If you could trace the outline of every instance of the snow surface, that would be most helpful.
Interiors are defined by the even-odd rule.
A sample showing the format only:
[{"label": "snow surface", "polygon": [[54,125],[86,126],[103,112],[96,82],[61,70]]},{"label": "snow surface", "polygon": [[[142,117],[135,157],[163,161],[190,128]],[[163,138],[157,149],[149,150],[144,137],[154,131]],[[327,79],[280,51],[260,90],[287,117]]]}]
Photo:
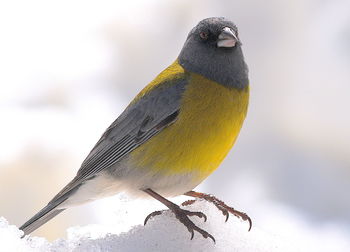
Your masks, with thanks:
[{"label": "snow surface", "polygon": [[195,211],[203,211],[209,219],[204,223],[202,219],[190,217],[196,224],[210,233],[216,238],[216,245],[209,239],[204,239],[200,234],[196,233],[193,240],[190,240],[190,234],[184,226],[178,222],[172,213],[166,212],[162,215],[149,220],[146,226],[140,225],[133,226],[128,232],[117,234],[106,232],[103,226],[99,225],[89,225],[85,227],[75,227],[67,229],[67,239],[59,239],[51,243],[44,238],[27,236],[21,240],[22,232],[16,226],[10,225],[5,218],[0,217],[0,251],[29,251],[42,252],[47,251],[58,252],[75,251],[73,252],[106,251],[237,251],[244,252],[253,251],[257,252],[298,251],[302,251],[298,247],[286,238],[266,232],[253,225],[252,231],[248,232],[248,223],[241,220],[231,215],[227,223],[225,223],[224,218],[214,205],[204,202],[198,202],[193,205],[184,208]]}]

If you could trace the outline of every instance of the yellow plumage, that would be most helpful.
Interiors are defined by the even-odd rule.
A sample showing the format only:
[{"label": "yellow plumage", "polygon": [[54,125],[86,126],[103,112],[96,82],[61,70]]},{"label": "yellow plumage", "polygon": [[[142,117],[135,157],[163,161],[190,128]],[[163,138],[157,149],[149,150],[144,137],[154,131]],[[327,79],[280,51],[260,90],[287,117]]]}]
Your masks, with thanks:
[{"label": "yellow plumage", "polygon": [[[176,121],[161,132],[133,151],[130,156],[134,164],[138,167],[142,167],[168,175],[192,173],[199,175],[194,180],[201,181],[211,174],[219,165],[232,147],[238,135],[246,115],[249,97],[249,88],[247,87],[241,90],[226,87],[195,73],[190,73],[190,79],[182,98],[179,115]],[[140,93],[143,95],[156,85],[164,80],[164,76],[172,78],[172,76],[185,71],[176,61],[175,63],[165,70],[166,74],[162,73]],[[171,70],[172,74],[168,75]]]},{"label": "yellow plumage", "polygon": [[132,104],[139,100],[140,98],[146,94],[155,87],[160,84],[164,83],[169,80],[173,81],[181,77],[184,73],[185,71],[178,62],[177,59],[174,63],[169,66],[164,70],[152,81],[145,87],[141,90],[139,94],[135,97],[131,103]]}]

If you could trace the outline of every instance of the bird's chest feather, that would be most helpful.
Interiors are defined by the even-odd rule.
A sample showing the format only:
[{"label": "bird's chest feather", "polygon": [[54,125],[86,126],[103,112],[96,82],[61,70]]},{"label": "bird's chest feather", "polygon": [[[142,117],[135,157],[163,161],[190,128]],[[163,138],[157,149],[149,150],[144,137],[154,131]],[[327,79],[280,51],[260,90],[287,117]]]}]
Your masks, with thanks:
[{"label": "bird's chest feather", "polygon": [[196,74],[192,74],[192,78],[185,91],[182,98],[179,115],[176,121],[137,149],[133,154],[134,160],[137,160],[137,166],[142,167],[149,167],[155,172],[160,172],[168,174],[185,174],[191,172],[197,172],[201,178],[205,178],[218,167],[231,148],[235,141],[245,118],[247,110],[249,95],[249,89],[240,90],[225,87]]}]

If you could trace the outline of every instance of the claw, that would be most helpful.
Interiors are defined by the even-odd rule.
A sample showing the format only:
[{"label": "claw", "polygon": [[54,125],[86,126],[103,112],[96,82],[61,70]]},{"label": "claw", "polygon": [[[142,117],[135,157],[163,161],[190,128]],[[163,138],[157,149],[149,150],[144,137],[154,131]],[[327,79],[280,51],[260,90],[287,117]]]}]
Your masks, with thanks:
[{"label": "claw", "polygon": [[225,222],[227,222],[229,218],[229,214],[227,210],[225,210],[224,212],[223,210],[223,215],[226,217]]},{"label": "claw", "polygon": [[252,226],[252,221],[250,217],[248,215],[248,219],[247,219],[249,223],[249,227],[248,232],[251,230]]},{"label": "claw", "polygon": [[189,229],[188,227],[190,234],[191,232],[191,236],[190,240],[193,240],[194,236],[194,231]]},{"label": "claw", "polygon": [[215,239],[212,235],[208,234],[209,238],[211,238],[213,240],[214,244],[216,244],[216,240]]},{"label": "claw", "polygon": [[[208,238],[212,239],[215,245],[216,241],[215,238],[210,234],[204,230],[196,226],[191,222],[194,225],[192,226],[187,226],[188,229],[191,234],[191,238],[189,239],[193,240],[194,236],[194,231],[196,231],[202,235],[203,237],[207,239]],[[182,222],[185,226],[187,224],[185,224]]]},{"label": "claw", "polygon": [[229,214],[228,210],[221,206],[222,205],[216,205],[214,202],[214,204],[222,213],[225,217],[225,222],[227,222],[229,218]]},{"label": "claw", "polygon": [[208,237],[213,240],[213,241],[215,245],[216,241],[215,239],[212,235],[205,231],[197,227],[195,227],[195,230],[201,234],[202,234],[203,237],[207,239]]},{"label": "claw", "polygon": [[146,217],[144,221],[144,225],[146,225],[149,219],[156,216],[160,215],[165,211],[163,210],[161,211],[155,211],[151,213]]},{"label": "claw", "polygon": [[245,221],[248,221],[249,225],[248,232],[251,230],[252,226],[252,221],[250,217],[245,213],[244,212],[240,212],[230,207],[226,206],[226,209],[234,215],[239,218],[240,218]]},{"label": "claw", "polygon": [[[248,231],[250,231],[252,227],[252,222],[250,217],[245,213],[238,211],[233,208],[228,206],[222,201],[218,199],[214,196],[209,194],[199,193],[194,191],[190,191],[190,192],[185,193],[185,195],[197,198],[198,199],[202,199],[207,201],[215,205],[222,213],[226,218],[225,217],[225,222],[227,222],[229,218],[229,213],[230,213],[241,219],[245,221],[248,221],[249,225],[249,227]],[[182,205],[185,206],[193,204],[196,200],[190,200],[183,202]]]},{"label": "claw", "polygon": [[207,217],[204,213],[200,212],[193,212],[186,210],[182,210],[187,214],[185,215],[192,216],[196,216],[200,218],[204,218],[204,222],[208,221],[207,220]]},{"label": "claw", "polygon": [[[201,217],[199,218],[204,218],[204,222],[208,221],[207,220],[207,216],[203,213],[201,213]],[[199,213],[200,213],[200,212],[199,211]]]}]

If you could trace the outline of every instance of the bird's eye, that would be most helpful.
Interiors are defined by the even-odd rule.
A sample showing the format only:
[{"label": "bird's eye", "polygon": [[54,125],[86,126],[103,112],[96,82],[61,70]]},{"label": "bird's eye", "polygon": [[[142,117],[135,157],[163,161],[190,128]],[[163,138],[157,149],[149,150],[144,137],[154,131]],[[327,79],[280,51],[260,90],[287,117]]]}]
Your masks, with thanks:
[{"label": "bird's eye", "polygon": [[200,32],[200,34],[199,35],[202,40],[207,40],[209,36],[207,32]]}]

